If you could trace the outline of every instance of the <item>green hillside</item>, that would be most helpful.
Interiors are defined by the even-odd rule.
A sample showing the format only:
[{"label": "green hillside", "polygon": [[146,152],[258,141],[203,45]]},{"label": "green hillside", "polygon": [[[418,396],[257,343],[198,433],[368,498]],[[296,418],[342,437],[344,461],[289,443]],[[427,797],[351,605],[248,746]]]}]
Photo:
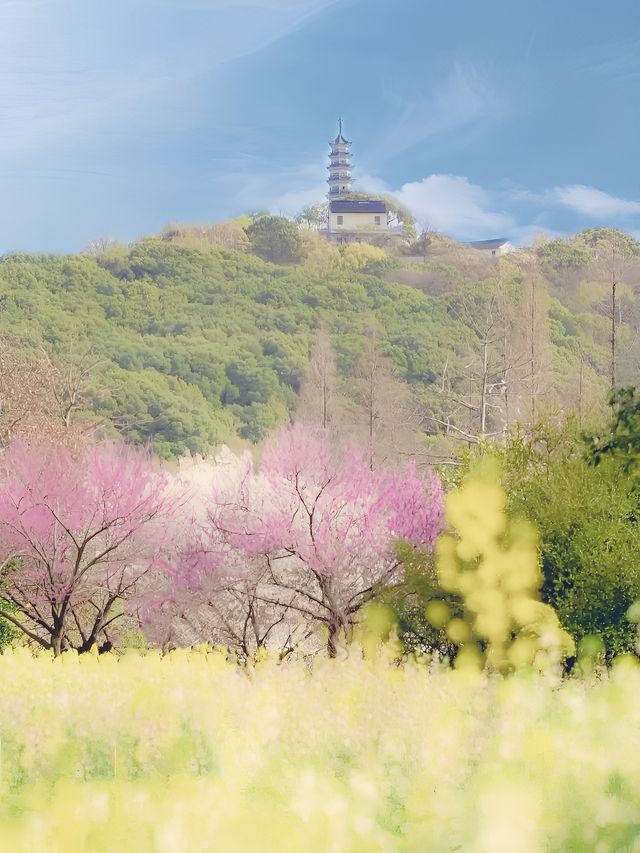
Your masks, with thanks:
[{"label": "green hillside", "polygon": [[[462,432],[477,433],[479,366],[487,355],[492,371],[486,429],[500,430],[506,421],[526,417],[532,408],[553,405],[591,407],[606,389],[609,366],[609,326],[606,275],[601,286],[596,244],[547,244],[534,251],[512,253],[498,263],[474,265],[465,250],[434,245],[421,262],[399,258],[392,264],[370,264],[380,275],[362,273],[333,261],[322,271],[304,255],[299,263],[275,266],[246,251],[215,247],[191,248],[165,236],[110,249],[97,256],[6,255],[0,261],[0,334],[27,355],[43,344],[62,360],[71,349],[91,348],[102,359],[91,378],[90,404],[107,422],[136,441],[152,441],[159,453],[203,452],[234,435],[256,442],[294,409],[316,330],[322,322],[330,333],[343,379],[352,373],[375,326],[379,331],[382,349],[395,367],[398,379],[408,383],[421,410],[424,433],[446,431],[457,426]],[[637,295],[632,283],[620,280],[620,377],[634,382],[640,359],[634,339]],[[394,282],[412,276],[411,285]]]}]

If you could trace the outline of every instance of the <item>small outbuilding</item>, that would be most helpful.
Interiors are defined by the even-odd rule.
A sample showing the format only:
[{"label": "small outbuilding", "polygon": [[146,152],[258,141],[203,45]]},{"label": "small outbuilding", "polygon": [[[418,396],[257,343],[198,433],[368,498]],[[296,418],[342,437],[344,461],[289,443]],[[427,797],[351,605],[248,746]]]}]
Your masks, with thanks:
[{"label": "small outbuilding", "polygon": [[468,245],[472,248],[476,249],[493,256],[500,256],[508,253],[514,250],[514,246],[505,238],[495,238],[493,239],[469,242]]}]

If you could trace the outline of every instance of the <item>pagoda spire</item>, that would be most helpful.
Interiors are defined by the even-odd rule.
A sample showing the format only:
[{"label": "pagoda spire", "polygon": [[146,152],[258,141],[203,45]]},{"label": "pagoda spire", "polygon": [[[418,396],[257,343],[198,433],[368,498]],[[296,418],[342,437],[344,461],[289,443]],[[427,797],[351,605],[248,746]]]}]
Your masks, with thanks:
[{"label": "pagoda spire", "polygon": [[346,139],[343,134],[343,124],[342,117],[339,117],[339,132],[335,139],[330,143],[329,170],[328,182],[329,186],[328,198],[332,200],[341,198],[351,193],[353,184],[351,155],[350,150],[351,142]]}]

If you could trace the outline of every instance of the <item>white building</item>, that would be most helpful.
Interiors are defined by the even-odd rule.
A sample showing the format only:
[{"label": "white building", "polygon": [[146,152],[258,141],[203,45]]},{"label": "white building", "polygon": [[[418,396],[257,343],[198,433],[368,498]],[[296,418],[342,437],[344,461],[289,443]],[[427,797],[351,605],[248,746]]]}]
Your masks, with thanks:
[{"label": "white building", "polygon": [[329,219],[328,224],[329,234],[340,242],[346,242],[360,239],[364,241],[365,237],[387,232],[387,209],[385,201],[352,199],[334,199],[329,202]]},{"label": "white building", "polygon": [[492,256],[500,256],[508,253],[514,250],[515,247],[505,238],[496,238],[487,240],[475,241],[468,243],[469,246]]}]

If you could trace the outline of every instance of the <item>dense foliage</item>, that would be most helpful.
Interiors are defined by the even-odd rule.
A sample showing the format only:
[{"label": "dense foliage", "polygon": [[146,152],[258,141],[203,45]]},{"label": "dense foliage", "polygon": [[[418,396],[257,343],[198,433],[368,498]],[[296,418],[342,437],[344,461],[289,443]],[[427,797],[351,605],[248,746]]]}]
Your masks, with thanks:
[{"label": "dense foliage", "polygon": [[247,230],[247,235],[250,241],[252,249],[257,255],[265,260],[281,264],[299,261],[301,256],[302,243],[299,231],[296,225],[285,217],[279,216],[262,215],[255,218]]},{"label": "dense foliage", "polygon": [[[95,256],[5,255],[0,262],[0,335],[11,339],[25,356],[37,353],[42,343],[55,357],[91,349],[98,362],[86,400],[106,429],[116,429],[135,442],[151,441],[162,456],[206,451],[235,435],[257,442],[294,410],[316,329],[324,323],[336,350],[340,377],[349,377],[363,352],[373,324],[380,330],[382,348],[428,417],[427,431],[471,436],[498,431],[517,418],[528,418],[532,407],[557,404],[589,411],[600,396],[608,371],[610,322],[607,315],[606,252],[598,235],[582,239],[569,276],[552,243],[537,254],[523,253],[486,266],[453,245],[441,258],[435,242],[424,262],[406,269],[374,247],[350,247],[341,252],[312,233],[300,231],[302,262],[279,267],[246,252],[252,234],[257,253],[261,230],[275,218],[259,217],[244,227],[237,221],[201,229],[169,228],[162,235],[127,246],[107,246]],[[619,271],[621,382],[637,381],[637,299],[629,277],[635,244],[629,239],[627,267]],[[481,370],[487,340],[490,370]],[[414,287],[395,285],[407,275]]]},{"label": "dense foliage", "polygon": [[544,599],[554,606],[563,624],[579,642],[588,637],[597,635],[609,657],[621,652],[633,650],[635,645],[635,627],[628,619],[629,608],[640,596],[640,567],[637,562],[640,549],[640,529],[638,525],[638,494],[620,459],[607,458],[597,467],[590,463],[586,447],[569,427],[560,431],[547,427],[538,432],[533,440],[514,439],[501,451],[505,481],[509,495],[510,510],[513,514],[530,519],[540,532],[541,564],[544,580],[542,591]]},{"label": "dense foliage", "polygon": [[603,429],[602,434],[589,437],[589,448],[592,461],[595,465],[599,465],[603,460],[613,457],[618,461],[622,461],[625,473],[637,476],[640,459],[640,394],[635,387],[615,389],[610,396],[610,401],[613,411],[613,420],[608,433]]},{"label": "dense foliage", "polygon": [[562,423],[543,422],[529,432],[515,431],[503,445],[486,446],[469,457],[463,469],[496,464],[491,470],[500,477],[508,496],[507,505],[510,517],[532,521],[538,534],[542,599],[555,609],[562,624],[579,644],[596,640],[608,658],[636,649],[636,629],[629,610],[640,597],[640,529],[638,525],[639,499],[634,465],[630,468],[629,452],[602,454],[596,466],[592,454],[593,442],[585,439],[572,419]]},{"label": "dense foliage", "polygon": [[114,248],[101,257],[6,256],[0,263],[0,286],[4,299],[0,330],[6,335],[21,335],[28,346],[42,340],[63,355],[72,341],[87,342],[104,361],[95,373],[94,409],[133,441],[151,441],[162,455],[206,451],[236,433],[256,441],[283,420],[294,406],[317,322],[324,316],[331,326],[342,371],[348,371],[364,343],[373,313],[385,327],[389,352],[409,381],[428,381],[448,338],[456,336],[443,304],[433,304],[423,294],[355,273],[319,278],[298,267],[277,267],[252,256],[232,251],[199,252],[152,239],[127,249]]}]

